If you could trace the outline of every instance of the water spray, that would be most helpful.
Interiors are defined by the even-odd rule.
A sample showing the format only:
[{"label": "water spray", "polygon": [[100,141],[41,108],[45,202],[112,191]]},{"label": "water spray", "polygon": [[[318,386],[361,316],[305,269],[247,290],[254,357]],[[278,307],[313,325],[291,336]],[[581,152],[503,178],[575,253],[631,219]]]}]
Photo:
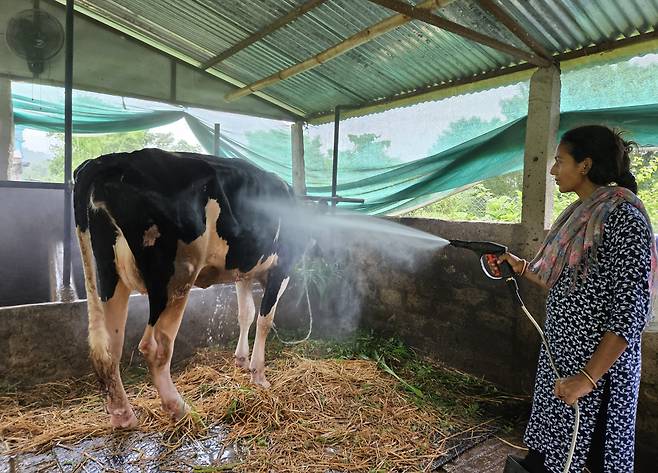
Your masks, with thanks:
[{"label": "water spray", "polygon": [[[550,347],[540,326],[527,309],[520,295],[516,275],[507,261],[498,264],[498,257],[508,251],[507,247],[497,243],[486,241],[476,241],[450,240],[450,244],[454,247],[468,249],[479,255],[481,267],[487,277],[498,280],[504,279],[507,286],[525,314],[540,335],[543,345],[546,350],[551,367],[557,379],[562,378],[554,362]],[[574,425],[571,444],[562,473],[569,473],[576,446],[580,414],[577,400],[573,406],[575,414]],[[512,456],[508,456],[505,473],[519,473],[528,472]]]}]

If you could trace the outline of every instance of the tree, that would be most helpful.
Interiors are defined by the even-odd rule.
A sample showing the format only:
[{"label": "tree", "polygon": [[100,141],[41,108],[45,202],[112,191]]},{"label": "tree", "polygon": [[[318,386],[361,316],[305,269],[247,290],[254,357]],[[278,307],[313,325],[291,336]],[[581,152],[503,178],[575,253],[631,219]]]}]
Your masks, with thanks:
[{"label": "tree", "polygon": [[[348,149],[339,151],[339,158],[341,165],[339,171],[343,170],[347,172],[354,171],[371,171],[382,170],[399,163],[396,159],[389,154],[389,150],[391,142],[388,140],[381,140],[379,135],[372,133],[356,134],[348,134],[348,139],[351,145]],[[329,156],[333,156],[333,150],[329,150]]]},{"label": "tree", "polygon": [[505,118],[505,122],[511,121],[526,115],[528,111],[529,84],[525,82],[521,82],[518,86],[518,93],[511,97],[500,101],[501,112]]},{"label": "tree", "polygon": [[[154,147],[176,151],[202,152],[198,145],[191,144],[183,140],[176,141],[171,133],[154,133],[142,130],[133,132],[96,135],[75,135],[72,139],[73,170],[87,159],[92,159],[102,155],[117,152],[128,152],[148,147]],[[50,150],[54,157],[48,161],[48,172],[44,179],[50,182],[64,182],[64,149],[63,136],[59,134],[51,134],[48,136],[60,138],[57,142],[52,145]]]},{"label": "tree", "polygon": [[430,148],[429,154],[434,155],[488,132],[501,125],[502,121],[496,118],[489,121],[482,120],[480,117],[474,116],[469,118],[463,118],[450,123],[447,129],[442,132],[437,138],[435,142]]},{"label": "tree", "polygon": [[[640,65],[630,60],[616,64],[588,67],[570,71],[562,75],[562,110],[591,109],[639,104],[656,102],[655,87],[658,70],[658,63]],[[522,173],[512,173],[476,184],[468,190],[411,213],[416,216],[430,216],[458,220],[485,220],[520,221],[521,206],[520,195]],[[658,148],[640,150],[632,156],[632,170],[638,180],[638,194],[643,201],[652,220],[658,222]],[[452,123],[448,129],[439,136],[431,151],[437,152],[486,132],[498,125],[496,121],[486,122],[475,116]],[[519,92],[511,98],[501,101],[501,111],[506,122],[520,117],[527,113],[528,84],[521,84]],[[574,193],[561,194],[556,187],[554,195],[553,220],[578,197]],[[505,209],[517,209],[510,213]]]}]

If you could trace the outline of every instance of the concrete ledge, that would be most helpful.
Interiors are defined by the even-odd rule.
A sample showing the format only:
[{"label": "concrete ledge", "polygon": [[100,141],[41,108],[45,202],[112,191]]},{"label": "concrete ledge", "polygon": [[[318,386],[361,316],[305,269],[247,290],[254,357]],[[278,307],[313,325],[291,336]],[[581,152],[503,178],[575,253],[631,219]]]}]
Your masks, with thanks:
[{"label": "concrete ledge", "polygon": [[[87,306],[85,300],[68,303],[48,303],[0,308],[0,378],[4,383],[28,385],[82,375],[92,372],[88,357],[87,336]],[[218,285],[205,290],[195,289],[191,292],[182,324],[175,343],[174,362],[190,356],[198,349],[210,345],[223,344],[238,337],[239,331],[237,320],[237,302],[234,285]],[[124,346],[123,361],[128,361],[132,357],[142,359],[137,347],[148,320],[148,301],[145,295],[132,295],[130,299],[130,305]],[[260,288],[254,287],[254,293],[260,297]]]}]

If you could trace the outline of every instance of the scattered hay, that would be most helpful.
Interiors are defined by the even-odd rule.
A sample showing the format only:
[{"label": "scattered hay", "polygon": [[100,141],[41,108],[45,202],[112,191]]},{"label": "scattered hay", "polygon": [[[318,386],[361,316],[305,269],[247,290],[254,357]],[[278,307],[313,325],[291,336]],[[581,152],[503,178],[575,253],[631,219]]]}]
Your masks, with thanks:
[{"label": "scattered hay", "polygon": [[[126,387],[140,422],[139,430],[145,433],[163,432],[166,445],[173,450],[186,439],[202,437],[212,425],[225,424],[230,430],[227,442],[237,442],[246,454],[234,471],[420,471],[429,469],[433,460],[447,452],[451,437],[475,429],[463,420],[425,402],[415,402],[394,377],[379,369],[377,362],[369,360],[311,360],[290,352],[283,352],[268,371],[273,388],[266,390],[250,386],[248,375],[234,368],[232,354],[227,352],[205,351],[196,356],[174,380],[182,396],[194,407],[191,413],[174,426],[162,412],[155,389],[145,381]],[[54,445],[110,434],[109,419],[104,410],[104,403],[90,377],[70,383],[49,383],[29,391],[0,396],[0,445],[4,442],[10,453],[46,450]]]}]

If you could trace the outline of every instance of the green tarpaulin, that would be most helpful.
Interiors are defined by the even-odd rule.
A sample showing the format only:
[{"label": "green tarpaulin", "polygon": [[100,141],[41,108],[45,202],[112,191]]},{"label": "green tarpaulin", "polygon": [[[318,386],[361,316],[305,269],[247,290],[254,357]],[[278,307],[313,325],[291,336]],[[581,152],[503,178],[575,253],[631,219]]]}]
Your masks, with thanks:
[{"label": "green tarpaulin", "polygon": [[[366,199],[364,204],[341,204],[342,207],[372,214],[387,214],[398,213],[427,204],[462,187],[482,180],[522,169],[526,122],[524,117],[505,124],[487,133],[431,156],[406,163],[371,169],[360,169],[358,160],[341,166],[339,191],[340,196]],[[183,117],[206,151],[213,148],[213,127],[182,107],[156,106],[149,108],[129,108],[89,99],[75,99],[73,107],[73,133],[112,133],[147,129],[178,121]],[[658,104],[615,108],[571,111],[561,114],[560,132],[582,124],[599,123],[625,129],[630,137],[642,145],[658,145]],[[41,100],[37,102],[23,95],[12,94],[15,125],[53,132],[63,132],[64,116],[63,100]],[[229,136],[222,135],[221,156],[245,159],[280,176],[288,182],[292,181],[291,156],[264,156]],[[330,195],[330,186],[309,186],[308,193],[314,195]],[[307,172],[320,173],[328,170],[310,168]]]}]

